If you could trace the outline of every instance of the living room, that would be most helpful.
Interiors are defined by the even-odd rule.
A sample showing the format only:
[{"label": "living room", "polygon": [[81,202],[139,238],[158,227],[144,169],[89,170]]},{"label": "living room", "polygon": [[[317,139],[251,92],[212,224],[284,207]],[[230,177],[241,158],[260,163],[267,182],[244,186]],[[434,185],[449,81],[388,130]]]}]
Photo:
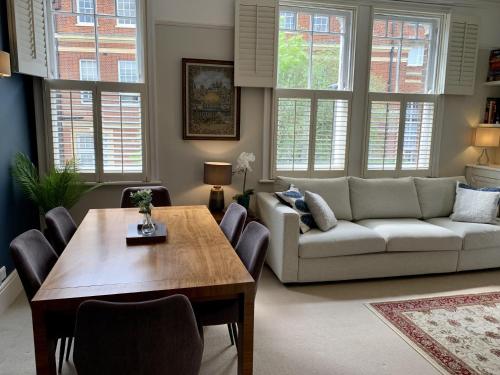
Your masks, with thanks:
[{"label": "living room", "polygon": [[[500,186],[500,66],[499,2],[492,0],[301,0],[10,0],[0,6],[0,77],[1,177],[0,278],[0,374],[104,374],[121,360],[130,373],[270,374],[500,374],[500,270],[500,226],[498,218]],[[174,295],[185,295],[200,332],[197,338],[186,343],[186,354],[202,341],[202,348],[192,355],[192,372],[162,365],[153,370],[154,355],[167,361],[169,353],[153,350],[147,360],[132,350],[148,329],[121,337],[111,319],[99,322],[110,329],[93,330],[92,345],[85,347],[79,316],[86,300],[112,301],[122,306]],[[23,234],[35,229],[56,254],[34,291],[26,287],[22,266]],[[61,205],[74,228],[63,247],[51,232],[51,211]],[[224,302],[237,295],[235,318],[212,322],[227,313],[214,295],[222,292]],[[262,268],[247,264],[245,238],[266,261]],[[67,319],[70,333],[50,335],[66,324],[51,324],[57,312]],[[67,172],[74,191],[50,188]],[[105,338],[124,345],[112,352]],[[36,186],[48,194],[42,197],[26,186]],[[172,344],[168,336],[154,346]],[[151,223],[154,235],[144,231]]]}]

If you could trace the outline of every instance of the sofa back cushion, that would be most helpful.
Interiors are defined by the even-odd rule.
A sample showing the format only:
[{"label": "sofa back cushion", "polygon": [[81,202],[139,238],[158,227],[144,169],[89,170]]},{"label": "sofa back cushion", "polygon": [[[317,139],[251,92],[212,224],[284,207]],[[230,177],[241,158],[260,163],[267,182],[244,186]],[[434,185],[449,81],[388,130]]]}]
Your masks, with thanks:
[{"label": "sofa back cushion", "polygon": [[421,218],[422,216],[417,194],[413,178],[383,179],[363,179],[355,177],[350,177],[349,182],[352,212],[354,220],[385,218]]},{"label": "sofa back cushion", "polygon": [[347,177],[322,179],[308,178],[299,178],[283,177],[279,176],[276,180],[275,189],[283,191],[288,189],[291,184],[295,185],[304,194],[306,190],[320,195],[327,203],[334,213],[338,220],[352,220],[352,215],[349,194],[349,185]]},{"label": "sofa back cushion", "polygon": [[466,179],[462,176],[456,177],[432,178],[415,178],[414,180],[422,213],[423,219],[429,219],[439,217],[447,217],[451,215],[454,206],[456,194],[456,183],[457,181],[465,183]]}]

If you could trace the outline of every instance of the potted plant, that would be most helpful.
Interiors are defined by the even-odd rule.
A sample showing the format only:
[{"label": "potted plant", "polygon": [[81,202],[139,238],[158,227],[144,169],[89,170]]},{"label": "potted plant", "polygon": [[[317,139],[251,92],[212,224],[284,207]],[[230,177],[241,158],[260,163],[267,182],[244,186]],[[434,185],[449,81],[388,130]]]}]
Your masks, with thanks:
[{"label": "potted plant", "polygon": [[236,202],[244,207],[248,210],[251,196],[254,192],[254,188],[246,189],[246,183],[247,173],[252,171],[250,163],[255,162],[255,154],[251,153],[242,152],[237,159],[236,168],[233,173],[236,174],[244,174],[243,182],[242,193],[236,195],[232,198],[237,201]]},{"label": "potted plant", "polygon": [[151,213],[153,207],[152,203],[152,193],[151,189],[144,189],[130,194],[131,199],[134,205],[139,208],[139,213],[143,213],[143,222],[141,226],[141,231],[143,235],[148,236],[152,235],[155,231],[155,225],[152,220]]},{"label": "potted plant", "polygon": [[87,193],[101,185],[97,184],[92,186],[84,183],[79,174],[75,161],[73,160],[68,161],[62,169],[51,168],[45,175],[41,176],[36,167],[26,155],[22,153],[16,153],[12,167],[12,174],[15,180],[20,184],[21,188],[25,194],[38,208],[39,212],[42,216],[47,212],[56,207],[62,206],[68,209],[72,207]]}]

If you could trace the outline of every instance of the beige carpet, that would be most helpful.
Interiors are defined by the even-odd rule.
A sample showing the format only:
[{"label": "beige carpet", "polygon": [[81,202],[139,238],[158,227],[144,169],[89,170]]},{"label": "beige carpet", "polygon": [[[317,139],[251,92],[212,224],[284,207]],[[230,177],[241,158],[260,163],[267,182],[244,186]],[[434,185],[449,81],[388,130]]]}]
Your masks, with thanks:
[{"label": "beige carpet", "polygon": [[[269,270],[265,270],[258,292],[255,320],[255,375],[333,375],[371,375],[393,374],[400,375],[433,375],[439,373],[400,337],[372,313],[364,304],[370,302],[475,292],[500,291],[500,270],[438,276],[321,284],[286,287],[281,284]],[[0,375],[35,375],[30,313],[29,306],[23,295],[0,317]],[[205,334],[206,344],[202,371],[203,375],[236,374],[236,352],[234,347],[230,347],[226,326],[206,328]],[[69,362],[63,369],[63,375],[76,374]]]}]

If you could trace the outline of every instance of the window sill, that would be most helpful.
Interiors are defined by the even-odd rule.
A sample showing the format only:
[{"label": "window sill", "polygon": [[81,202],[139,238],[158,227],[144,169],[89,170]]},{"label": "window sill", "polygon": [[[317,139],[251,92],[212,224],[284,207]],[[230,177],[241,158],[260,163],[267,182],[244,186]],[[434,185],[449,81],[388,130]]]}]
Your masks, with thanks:
[{"label": "window sill", "polygon": [[275,182],[275,180],[273,179],[261,179],[257,182],[259,182],[259,184],[274,184]]},{"label": "window sill", "polygon": [[146,186],[161,185],[163,181],[157,180],[153,180],[155,181],[146,181],[148,182],[142,181],[112,181],[97,183],[99,182],[85,182],[85,185],[89,185],[94,186],[94,185],[109,186],[132,186],[130,185],[139,186]]}]

